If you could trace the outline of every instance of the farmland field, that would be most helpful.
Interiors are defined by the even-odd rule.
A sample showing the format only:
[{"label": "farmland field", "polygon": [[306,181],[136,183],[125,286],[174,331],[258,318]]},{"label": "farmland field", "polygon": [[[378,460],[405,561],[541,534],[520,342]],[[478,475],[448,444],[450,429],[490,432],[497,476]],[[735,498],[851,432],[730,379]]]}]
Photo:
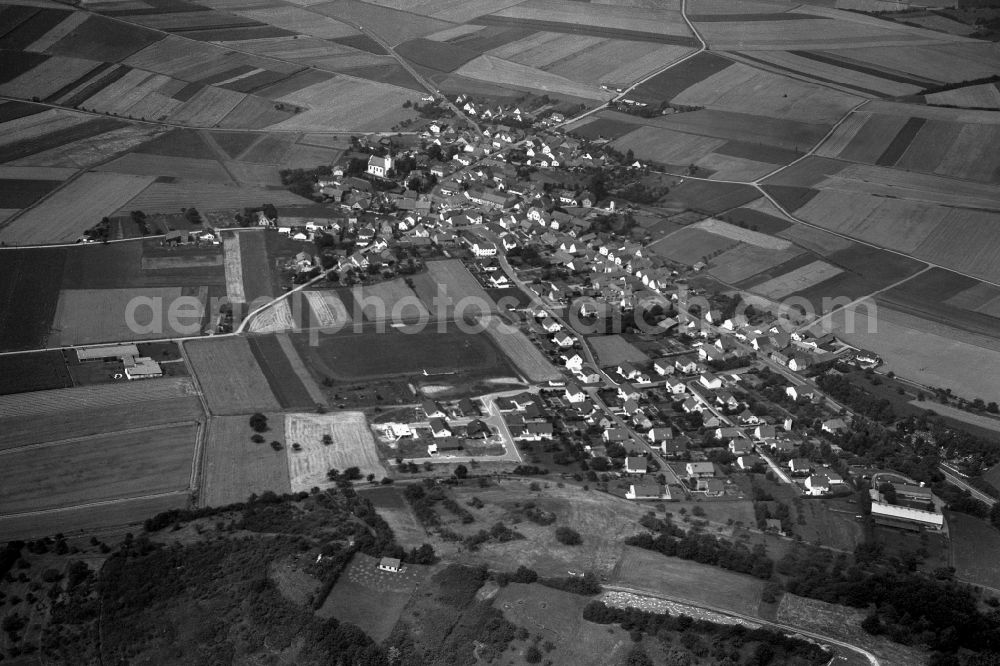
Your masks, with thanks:
[{"label": "farmland field", "polygon": [[9,244],[19,244],[69,242],[75,241],[83,231],[92,226],[103,217],[111,214],[123,206],[154,181],[149,177],[87,172],[51,195],[40,204],[0,229],[0,239]]},{"label": "farmland field", "polygon": [[642,126],[618,138],[614,143],[615,148],[621,152],[632,150],[636,157],[669,165],[686,166],[695,162],[725,144],[726,140],[683,133],[656,127]]},{"label": "farmland field", "polygon": [[283,408],[306,409],[314,408],[317,402],[307,389],[293,367],[276,335],[254,335],[247,338],[251,349],[271,387],[272,391]]},{"label": "farmland field", "polygon": [[607,336],[593,336],[586,338],[602,367],[615,366],[627,362],[642,364],[650,360],[647,355],[619,335],[611,335]]},{"label": "farmland field", "polygon": [[201,506],[223,506],[231,503],[245,502],[251,493],[259,494],[269,490],[279,494],[291,492],[287,456],[283,450],[275,451],[268,442],[277,441],[286,446],[282,414],[269,414],[270,430],[262,434],[267,441],[258,444],[251,441],[252,431],[249,426],[248,416],[223,416],[211,418],[208,423],[203,462],[202,485],[198,496]]},{"label": "farmland field", "polygon": [[[85,289],[65,290],[61,292],[53,323],[54,334],[48,346],[82,344],[196,335],[200,333],[207,290],[185,290],[180,287],[146,287],[142,289]],[[201,303],[197,310],[191,309],[192,315],[174,318],[177,327],[172,327],[168,309],[183,296]]]},{"label": "farmland field", "polygon": [[84,410],[139,403],[170,400],[197,395],[189,378],[173,377],[121,383],[105,384],[0,396],[0,413],[7,417],[24,417],[48,415],[63,410]]},{"label": "farmland field", "polygon": [[319,378],[332,377],[349,381],[420,374],[425,370],[429,373],[505,373],[506,365],[504,359],[487,336],[481,333],[463,333],[454,325],[448,325],[445,332],[438,332],[433,324],[422,330],[415,330],[389,327],[383,332],[368,330],[362,333],[343,331],[330,335],[322,335],[310,345],[309,334],[293,333],[291,337],[304,362]]},{"label": "farmland field", "polygon": [[352,289],[352,297],[355,308],[353,315],[357,319],[359,308],[365,321],[372,322],[390,321],[395,323],[419,321],[427,321],[430,316],[430,312],[414,291],[407,286],[401,278],[362,287],[357,286]]},{"label": "farmland field", "polygon": [[192,424],[154,427],[147,430],[118,433],[106,433],[93,437],[28,449],[9,449],[0,456],[0,504],[5,514],[65,507],[91,502],[187,490],[190,481],[192,458],[197,427]]},{"label": "farmland field", "polygon": [[995,84],[990,83],[971,86],[943,92],[931,94],[924,96],[928,104],[946,106],[952,106],[985,109],[1000,109],[1000,91]]},{"label": "farmland field", "polygon": [[73,383],[61,351],[54,350],[24,354],[0,356],[0,395],[6,394],[72,387]]},{"label": "farmland field", "polygon": [[483,55],[463,65],[454,73],[469,78],[529,90],[539,90],[549,94],[567,95],[588,100],[607,100],[614,94],[601,89],[595,84],[589,85],[573,81],[565,77],[538,69],[487,55]]},{"label": "farmland field", "polygon": [[738,241],[697,228],[688,227],[679,230],[651,244],[648,249],[655,254],[683,264],[692,265],[711,255],[724,252],[737,245]]},{"label": "farmland field", "polygon": [[452,259],[439,261],[431,261],[427,263],[427,274],[430,283],[435,286],[435,291],[431,293],[421,289],[423,282],[417,282],[418,293],[428,308],[437,315],[437,308],[432,299],[437,296],[448,297],[456,304],[467,298],[478,310],[482,304],[487,310],[495,310],[495,304],[476,279],[468,270],[460,260]]},{"label": "farmland field", "polygon": [[303,294],[308,302],[310,315],[307,321],[307,326],[318,326],[326,328],[341,328],[350,324],[352,319],[346,308],[342,299],[338,296],[336,291],[328,290],[324,291],[304,291]]},{"label": "farmland field", "polygon": [[0,350],[12,350],[42,347],[46,345],[56,310],[66,257],[66,250],[61,248],[29,249],[4,249],[0,255]]},{"label": "farmland field", "polygon": [[[186,396],[147,401],[62,410],[49,413],[0,418],[0,425],[5,435],[4,442],[0,446],[0,450],[76,438],[96,437],[106,433],[124,431],[136,428],[146,429],[181,424],[190,424],[203,418],[199,400],[193,396]],[[126,393],[122,400],[129,399]],[[135,408],[141,410],[137,415]]]},{"label": "farmland field", "polygon": [[227,337],[214,340],[197,340],[185,342],[184,348],[202,389],[211,412],[216,415],[251,413],[256,411],[275,412],[281,408],[251,350],[247,339],[239,337]]},{"label": "farmland field", "polygon": [[817,260],[807,265],[761,283],[748,287],[753,291],[773,299],[779,299],[794,293],[806,290],[839,275],[843,270],[826,262]]},{"label": "farmland field", "polygon": [[68,536],[78,532],[88,532],[135,525],[140,530],[144,521],[150,517],[169,510],[187,508],[189,495],[186,490],[158,495],[117,500],[97,506],[69,507],[13,516],[0,516],[0,534],[10,539],[31,539],[49,537],[60,532]]},{"label": "farmland field", "polygon": [[[246,329],[250,333],[261,334],[295,330],[296,326],[288,298],[268,304],[265,310],[259,311],[254,315]],[[267,297],[258,297],[257,303],[259,303]]]},{"label": "farmland field", "polygon": [[[376,480],[386,476],[387,472],[379,460],[374,437],[362,412],[339,412],[334,414],[285,414],[285,437],[290,481],[292,492],[307,490],[315,486],[323,487],[331,484],[327,477],[327,471],[332,468],[342,471],[350,467],[358,467],[362,475],[375,474]],[[330,434],[333,442],[329,445],[324,445],[322,437],[326,434]],[[300,450],[294,450],[294,444],[299,444]]]},{"label": "farmland field", "polygon": [[709,263],[709,273],[723,283],[732,284],[740,282],[792,259],[800,255],[802,251],[795,247],[782,250],[775,250],[742,243],[737,246],[712,259]]}]

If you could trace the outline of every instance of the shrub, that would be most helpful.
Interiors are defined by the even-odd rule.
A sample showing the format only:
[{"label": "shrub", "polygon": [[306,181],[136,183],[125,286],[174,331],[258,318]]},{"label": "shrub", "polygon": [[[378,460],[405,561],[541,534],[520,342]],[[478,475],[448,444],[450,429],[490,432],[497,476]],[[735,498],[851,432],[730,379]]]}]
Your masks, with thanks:
[{"label": "shrub", "polygon": [[555,531],[556,539],[562,544],[572,546],[582,544],[582,538],[580,534],[571,528],[564,526],[560,526]]}]

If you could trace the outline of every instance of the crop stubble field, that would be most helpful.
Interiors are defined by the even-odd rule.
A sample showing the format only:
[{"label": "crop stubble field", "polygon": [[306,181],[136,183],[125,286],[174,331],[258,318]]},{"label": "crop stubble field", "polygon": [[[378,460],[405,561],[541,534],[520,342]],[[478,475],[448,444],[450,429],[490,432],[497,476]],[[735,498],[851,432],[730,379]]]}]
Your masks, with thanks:
[{"label": "crop stubble field", "polygon": [[211,340],[195,340],[184,343],[183,347],[199,381],[212,415],[227,415],[249,413],[257,411],[270,412],[280,411],[281,407],[245,338],[233,336]]},{"label": "crop stubble field", "polygon": [[[303,414],[297,413],[285,415],[285,435],[289,474],[292,492],[299,492],[317,486],[322,487],[330,483],[327,477],[327,471],[332,468],[342,471],[350,467],[358,467],[363,475],[374,474],[377,480],[388,474],[379,459],[374,438],[363,412],[339,412],[334,414]],[[324,434],[331,435],[332,444],[323,445]],[[299,444],[301,450],[295,450],[293,444]]]}]

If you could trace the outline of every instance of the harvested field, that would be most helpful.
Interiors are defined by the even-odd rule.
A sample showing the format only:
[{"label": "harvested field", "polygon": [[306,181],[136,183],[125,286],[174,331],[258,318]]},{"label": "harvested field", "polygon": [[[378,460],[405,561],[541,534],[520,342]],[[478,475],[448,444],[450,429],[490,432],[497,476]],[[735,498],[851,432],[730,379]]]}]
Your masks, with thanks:
[{"label": "harvested field", "polygon": [[614,148],[624,153],[631,149],[636,157],[668,165],[685,166],[697,161],[726,143],[725,140],[678,132],[656,127],[645,126],[637,128],[614,141]]},{"label": "harvested field", "polygon": [[707,215],[716,215],[728,210],[744,205],[758,198],[760,192],[750,185],[694,180],[689,179],[672,188],[669,195],[662,201],[668,204],[675,202],[697,212],[703,213]]},{"label": "harvested field", "polygon": [[[1000,68],[1000,57],[989,43],[969,40],[940,34],[923,32],[924,35],[932,34],[936,43],[915,44],[911,46],[903,44],[872,45],[867,47],[862,43],[853,43],[848,51],[830,53],[836,57],[849,56],[851,63],[884,71],[905,73],[917,79],[946,82],[977,79],[994,75]],[[878,21],[877,26],[884,31],[885,21]],[[805,48],[818,48],[816,44]],[[913,28],[903,28],[915,32]]]},{"label": "harvested field", "polygon": [[[271,387],[272,391],[284,409],[314,409],[318,403],[325,404],[323,400],[317,401],[307,388],[286,354],[286,349],[277,336],[252,335],[248,337],[250,347]],[[291,346],[287,345],[298,357]],[[300,366],[302,360],[298,359]]]},{"label": "harvested field", "polygon": [[777,234],[788,239],[799,246],[825,256],[841,250],[852,248],[853,242],[812,227],[800,224],[793,224],[787,229]]},{"label": "harvested field", "polygon": [[626,362],[638,364],[644,364],[650,361],[647,355],[619,335],[609,335],[605,336],[591,336],[586,339],[596,355],[601,367],[616,366]]},{"label": "harvested field", "polygon": [[796,292],[803,291],[839,275],[843,270],[824,261],[817,260],[807,265],[780,276],[750,287],[752,291],[773,299],[779,299]]},{"label": "harvested field", "polygon": [[247,329],[249,333],[272,333],[293,330],[297,328],[288,299],[284,299],[270,305],[264,310],[255,314]]},{"label": "harvested field", "polygon": [[440,42],[419,38],[399,44],[396,51],[410,62],[444,72],[452,72],[471,60],[479,56],[479,52],[455,46],[446,42]]},{"label": "harvested field", "polygon": [[890,95],[901,96],[913,94],[924,88],[927,84],[917,84],[908,78],[870,68],[851,67],[832,58],[823,57],[817,58],[817,53],[806,51],[765,51],[757,50],[733,54],[738,60],[764,69],[775,70],[782,74],[802,76],[817,82],[824,82],[836,88],[867,97],[881,97]]},{"label": "harvested field", "polygon": [[185,342],[184,348],[203,392],[210,411],[214,415],[249,413],[257,411],[271,412],[280,410],[280,405],[271,390],[268,382],[254,356],[246,338],[230,336],[213,340],[197,340]]},{"label": "harvested field", "polygon": [[697,223],[692,227],[702,229],[711,233],[743,243],[770,250],[779,251],[788,250],[792,246],[789,242],[771,235],[743,228],[717,219],[710,218]]},{"label": "harvested field", "polygon": [[308,326],[318,326],[326,328],[341,328],[351,323],[352,319],[348,313],[344,304],[335,291],[305,291],[303,293],[308,302],[310,314],[308,321]]},{"label": "harvested field", "polygon": [[325,39],[330,39],[349,36],[358,34],[358,29],[341,22],[300,7],[279,6],[252,10],[236,11],[235,14],[258,21],[302,35],[308,35]]},{"label": "harvested field", "polygon": [[112,157],[130,150],[151,138],[163,133],[163,128],[154,126],[126,126],[106,132],[100,133],[44,150],[16,160],[13,164],[29,166],[59,166],[77,169],[91,167]]},{"label": "harvested field", "polygon": [[648,249],[655,254],[683,264],[692,265],[714,254],[720,254],[737,245],[737,241],[697,228],[686,227],[668,235],[649,245]]},{"label": "harvested field", "polygon": [[757,617],[764,581],[690,561],[667,556],[633,547],[626,547],[614,582],[620,585],[659,591],[670,596],[734,611]]},{"label": "harvested field", "polygon": [[489,56],[484,54],[464,65],[454,73],[470,78],[516,88],[555,94],[566,95],[591,100],[607,100],[615,95],[600,88],[596,85],[587,85],[535,68]]},{"label": "harvested field", "polygon": [[798,248],[792,247],[781,250],[768,249],[746,244],[741,244],[711,260],[708,273],[720,281],[727,284],[734,284],[775,267],[800,255],[802,251]]},{"label": "harvested field", "polygon": [[[139,289],[84,289],[62,290],[53,323],[54,336],[49,341],[50,346],[153,339],[157,338],[199,335],[205,306],[205,294],[199,294],[194,290],[187,294],[181,287],[146,287]],[[187,300],[181,312],[185,315],[175,317],[173,322],[167,313],[182,296]],[[189,309],[194,314],[187,316]]]},{"label": "harvested field", "polygon": [[242,262],[239,235],[235,234],[223,234],[222,241],[224,256],[224,264],[227,298],[234,304],[247,302],[243,284]]},{"label": "harvested field", "polygon": [[610,30],[678,36],[687,36],[691,33],[677,11],[670,10],[595,4],[584,5],[566,0],[530,0],[496,12],[491,16],[526,20],[541,23],[550,23],[592,26]]},{"label": "harvested field", "polygon": [[612,87],[625,87],[655,71],[665,65],[677,60],[691,52],[692,48],[684,45],[663,45],[650,42],[640,42],[606,39],[591,48],[584,49],[574,55],[552,64],[543,69],[573,80],[589,83],[605,83]]},{"label": "harvested field", "polygon": [[0,84],[0,94],[29,100],[35,98],[45,99],[93,71],[100,64],[96,61],[58,56],[54,56],[46,59],[21,75]]},{"label": "harvested field", "polygon": [[31,205],[61,185],[61,180],[22,179],[14,178],[0,178],[0,203],[4,208],[17,209],[24,208]]},{"label": "harvested field", "polygon": [[367,26],[391,45],[397,45],[407,40],[431,34],[453,26],[447,22],[416,14],[351,0],[337,0],[310,6],[310,10],[337,19],[343,19],[351,23]]},{"label": "harvested field", "polygon": [[310,341],[310,335],[302,333],[292,334],[292,339],[304,362],[319,379],[327,377],[349,381],[423,374],[482,374],[507,376],[506,365],[502,356],[483,333],[463,333],[454,325],[449,325],[444,332],[437,332],[437,326],[403,328],[389,327],[383,332],[368,331],[361,333],[342,331],[332,335],[320,335],[318,339]]},{"label": "harvested field", "polygon": [[773,163],[726,155],[717,151],[709,154],[696,161],[695,166],[712,171],[710,178],[718,180],[741,181],[752,181],[761,178],[774,171],[777,166]]},{"label": "harvested field", "polygon": [[996,283],[1000,283],[1000,269],[995,260],[1000,248],[1000,237],[996,233],[997,213],[960,209],[951,209],[943,220],[926,238],[914,252],[914,256]]},{"label": "harvested field", "polygon": [[590,116],[567,127],[567,132],[591,140],[599,138],[617,139],[637,129],[637,125],[614,119],[599,116]]},{"label": "harvested field", "polygon": [[[316,486],[325,487],[331,484],[326,473],[332,468],[342,471],[351,467],[358,467],[363,477],[374,473],[377,480],[386,476],[387,472],[379,460],[375,440],[363,412],[341,412],[334,414],[285,414],[285,437],[287,444],[286,450],[292,492],[299,492]],[[323,445],[323,437],[327,433],[333,438],[330,445]],[[301,450],[295,450],[294,444],[300,445]]]},{"label": "harvested field", "polygon": [[532,382],[540,382],[556,379],[561,376],[559,371],[526,336],[520,329],[505,325],[496,315],[490,315],[481,319],[486,327],[486,333],[490,336],[494,343],[521,374]]},{"label": "harvested field", "polygon": [[[71,29],[50,46],[44,48],[48,53],[88,58],[99,61],[117,62],[163,38],[163,34],[136,26],[125,27],[113,20],[100,16],[76,13],[66,23],[71,23]],[[32,46],[32,50],[41,50],[41,45],[37,42]],[[49,39],[51,34],[44,38]]]},{"label": "harvested field", "polygon": [[[200,402],[195,396],[169,398],[152,401],[129,402],[82,409],[70,409],[58,410],[51,413],[0,418],[0,424],[4,429],[5,437],[0,449],[9,449],[65,440],[95,437],[110,433],[183,424],[194,424],[203,418]],[[138,416],[133,408],[143,409]]]},{"label": "harvested field", "polygon": [[174,377],[144,380],[140,382],[131,382],[97,385],[0,396],[0,411],[6,418],[21,417],[41,417],[62,411],[85,410],[147,402],[165,401],[197,395],[189,378]]},{"label": "harvested field", "polygon": [[189,485],[197,427],[192,425],[165,426],[120,433],[103,433],[99,436],[28,449],[9,449],[0,456],[0,504],[7,515],[131,497],[186,491]]},{"label": "harvested field", "polygon": [[672,99],[673,103],[737,112],[743,112],[750,107],[757,114],[771,118],[787,119],[816,124],[833,124],[854,106],[861,102],[862,98],[850,95],[736,63],[688,88]]},{"label": "harvested field", "polygon": [[259,495],[268,490],[280,494],[291,492],[287,454],[282,450],[275,450],[267,442],[276,441],[287,447],[283,425],[284,416],[280,414],[268,414],[271,429],[263,434],[267,441],[259,444],[251,441],[252,432],[247,415],[211,417],[208,424],[203,461],[201,486],[199,490],[199,505],[204,506],[224,506],[232,503],[245,502],[251,494]]},{"label": "harvested field", "polygon": [[197,127],[215,127],[239,104],[244,100],[245,94],[212,86],[206,86],[176,110],[171,113],[171,122]]},{"label": "harvested field", "polygon": [[1000,193],[994,185],[959,180],[934,175],[917,173],[866,165],[850,165],[817,185],[822,188],[870,194],[877,196],[947,206],[977,209],[1000,210]]},{"label": "harvested field", "polygon": [[120,209],[153,181],[150,177],[87,172],[55,192],[37,206],[0,229],[0,239],[9,244],[23,244],[69,242],[75,241],[83,231],[92,226],[103,217],[111,214]]}]

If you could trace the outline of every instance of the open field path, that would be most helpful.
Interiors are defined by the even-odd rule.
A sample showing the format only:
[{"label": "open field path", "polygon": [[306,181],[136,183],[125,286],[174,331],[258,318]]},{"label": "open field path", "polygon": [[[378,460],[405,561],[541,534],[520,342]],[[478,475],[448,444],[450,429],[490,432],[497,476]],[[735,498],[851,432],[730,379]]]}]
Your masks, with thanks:
[{"label": "open field path", "polygon": [[684,605],[693,608],[712,612],[736,618],[748,623],[767,626],[774,629],[792,634],[798,633],[822,642],[833,644],[860,654],[864,656],[872,666],[880,666],[880,661],[875,655],[862,647],[804,629],[771,621],[723,608],[716,607],[692,600],[672,596],[658,591],[611,585],[603,585],[604,590],[625,592],[641,596],[651,597]]}]

